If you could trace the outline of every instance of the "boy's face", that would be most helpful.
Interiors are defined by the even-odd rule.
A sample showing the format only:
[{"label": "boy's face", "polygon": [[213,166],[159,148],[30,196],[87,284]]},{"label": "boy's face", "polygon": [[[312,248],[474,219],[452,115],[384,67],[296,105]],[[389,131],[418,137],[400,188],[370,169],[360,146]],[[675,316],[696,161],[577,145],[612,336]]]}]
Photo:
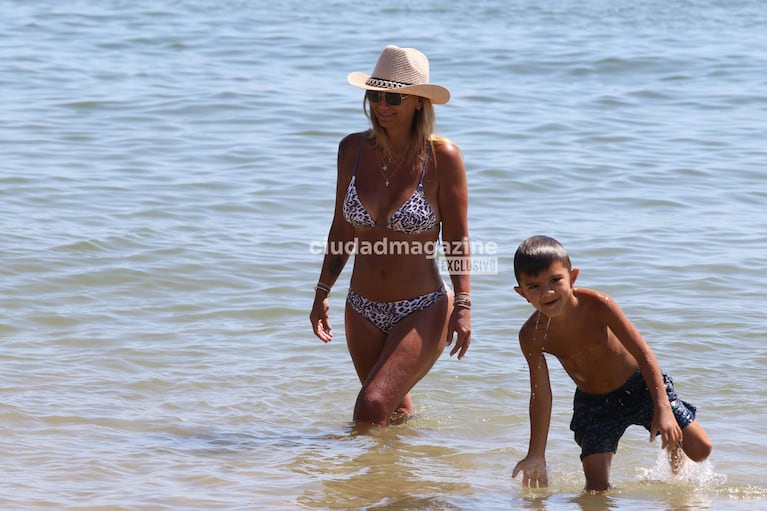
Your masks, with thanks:
[{"label": "boy's face", "polygon": [[573,285],[578,275],[578,268],[569,270],[560,261],[556,261],[536,275],[520,274],[520,283],[514,289],[540,312],[550,317],[558,315],[569,302],[572,296]]}]

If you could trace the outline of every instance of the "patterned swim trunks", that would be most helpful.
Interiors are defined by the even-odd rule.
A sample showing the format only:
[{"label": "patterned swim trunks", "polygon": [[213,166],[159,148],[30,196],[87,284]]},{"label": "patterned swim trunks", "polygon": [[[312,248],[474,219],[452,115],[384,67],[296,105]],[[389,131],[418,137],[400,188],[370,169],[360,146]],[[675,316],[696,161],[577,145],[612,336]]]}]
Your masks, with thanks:
[{"label": "patterned swim trunks", "polygon": [[[576,389],[574,398],[573,413],[570,428],[574,433],[576,443],[582,448],[581,459],[589,455],[610,452],[615,453],[620,439],[629,425],[641,425],[650,431],[654,408],[651,395],[641,373],[638,369],[621,388],[606,394],[589,394]],[[666,393],[677,422],[682,430],[696,418],[696,407],[680,399],[674,389],[673,380],[663,373]]]}]

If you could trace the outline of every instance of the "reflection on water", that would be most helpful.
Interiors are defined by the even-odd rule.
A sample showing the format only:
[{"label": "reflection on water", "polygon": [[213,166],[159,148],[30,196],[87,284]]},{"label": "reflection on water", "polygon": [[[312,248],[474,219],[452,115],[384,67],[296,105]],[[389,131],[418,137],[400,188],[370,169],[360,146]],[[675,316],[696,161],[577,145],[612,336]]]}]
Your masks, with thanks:
[{"label": "reflection on water", "polygon": [[602,493],[584,492],[570,499],[570,502],[577,504],[580,510],[585,511],[609,511],[615,508],[616,504],[615,497],[609,494],[609,492]]},{"label": "reflection on water", "polygon": [[354,435],[341,444],[329,443],[298,456],[293,465],[295,471],[311,473],[321,481],[321,485],[306,492],[299,498],[299,502],[308,507],[323,509],[412,509],[416,510],[445,509],[460,509],[449,503],[453,497],[470,493],[471,487],[466,483],[455,479],[455,474],[472,468],[458,454],[458,450],[432,443],[433,439],[406,425],[372,430],[367,435]]},{"label": "reflection on water", "polygon": [[[376,2],[297,2],[200,1],[66,2],[16,2],[0,16],[0,82],[3,86],[2,165],[0,169],[0,451],[3,461],[0,509],[130,508],[163,511],[354,509],[568,510],[606,507],[611,510],[698,508],[749,510],[765,503],[767,385],[764,300],[767,261],[764,120],[767,114],[761,53],[766,11],[760,2],[576,2],[483,1],[456,10],[443,0]],[[369,69],[383,45],[400,41],[427,50],[434,79],[449,86],[455,97],[438,111],[439,132],[456,141],[464,153],[469,183],[472,239],[498,245],[498,274],[473,278],[473,346],[461,363],[444,356],[413,392],[419,417],[412,423],[358,436],[346,425],[360,386],[343,340],[344,273],[330,301],[336,340],[325,346],[311,334],[307,319],[321,259],[310,251],[311,241],[324,242],[332,216],[337,146],[344,134],[366,128],[359,91],[345,84],[346,72]],[[529,378],[515,335],[531,308],[513,292],[512,255],[520,240],[539,232],[562,238],[581,271],[579,283],[613,294],[691,400],[715,446],[710,466],[678,479],[653,466],[643,433],[622,443],[611,493],[599,496],[582,495],[583,477],[568,425],[573,388],[563,371],[551,368],[555,399],[548,453],[552,488],[525,490],[509,474],[527,447]]]}]

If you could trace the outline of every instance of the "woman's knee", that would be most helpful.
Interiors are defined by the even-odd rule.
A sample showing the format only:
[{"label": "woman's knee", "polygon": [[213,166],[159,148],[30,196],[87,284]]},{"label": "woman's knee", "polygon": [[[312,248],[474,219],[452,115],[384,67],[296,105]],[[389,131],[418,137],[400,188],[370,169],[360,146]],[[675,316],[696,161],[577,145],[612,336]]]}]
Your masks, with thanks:
[{"label": "woman's knee", "polygon": [[364,422],[383,425],[387,424],[390,416],[394,410],[391,404],[384,394],[373,390],[368,387],[364,387],[360,392],[355,405],[354,416],[355,422]]}]

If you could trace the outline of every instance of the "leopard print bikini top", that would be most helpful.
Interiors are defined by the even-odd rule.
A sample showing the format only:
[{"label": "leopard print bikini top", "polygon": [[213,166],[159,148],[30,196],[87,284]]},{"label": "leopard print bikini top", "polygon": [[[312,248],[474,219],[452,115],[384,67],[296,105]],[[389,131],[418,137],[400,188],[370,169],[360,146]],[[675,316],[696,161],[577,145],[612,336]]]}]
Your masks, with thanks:
[{"label": "leopard print bikini top", "polygon": [[[407,234],[416,234],[428,231],[437,226],[436,216],[425,195],[423,185],[423,180],[430,156],[431,147],[427,151],[418,186],[411,196],[396,210],[389,220],[386,228]],[[356,173],[364,137],[361,138],[355,162],[354,172],[346,192],[343,205],[344,218],[355,227],[376,227],[377,225],[359,198],[356,187]]]}]

